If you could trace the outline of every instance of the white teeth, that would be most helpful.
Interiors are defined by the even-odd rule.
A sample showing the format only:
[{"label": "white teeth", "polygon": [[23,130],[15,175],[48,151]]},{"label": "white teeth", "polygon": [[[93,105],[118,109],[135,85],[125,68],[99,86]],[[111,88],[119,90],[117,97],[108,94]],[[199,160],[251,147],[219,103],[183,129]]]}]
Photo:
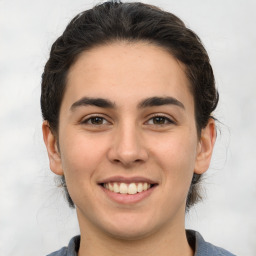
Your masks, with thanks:
[{"label": "white teeth", "polygon": [[127,194],[133,194],[140,193],[140,192],[148,190],[151,186],[150,184],[145,182],[143,183],[129,183],[131,184],[112,182],[114,183],[104,183],[104,187],[109,190],[116,193]]},{"label": "white teeth", "polygon": [[109,189],[110,191],[114,191],[114,188],[112,184],[110,182],[109,185]]},{"label": "white teeth", "polygon": [[128,190],[128,194],[136,194],[137,192],[137,188],[135,184],[136,183],[131,183],[130,185],[129,183]]},{"label": "white teeth", "polygon": [[143,187],[142,183],[139,183],[137,189],[138,192],[142,192],[143,191]]},{"label": "white teeth", "polygon": [[120,189],[117,183],[114,183],[114,191],[115,193],[119,193],[120,191]]},{"label": "white teeth", "polygon": [[120,193],[123,194],[127,194],[128,190],[128,188],[127,184],[123,183],[121,183],[120,186]]}]

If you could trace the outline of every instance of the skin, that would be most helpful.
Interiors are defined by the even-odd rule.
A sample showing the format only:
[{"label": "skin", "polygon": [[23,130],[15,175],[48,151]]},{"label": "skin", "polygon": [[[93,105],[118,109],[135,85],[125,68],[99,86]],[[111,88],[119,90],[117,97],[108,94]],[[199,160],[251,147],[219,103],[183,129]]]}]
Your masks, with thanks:
[{"label": "skin", "polygon": [[[58,175],[65,175],[68,189],[76,207],[81,233],[79,256],[107,255],[193,255],[193,251],[189,246],[186,238],[184,223],[186,198],[193,173],[202,174],[208,169],[216,136],[214,120],[210,119],[207,126],[202,130],[199,139],[196,128],[193,97],[189,89],[189,82],[184,71],[184,66],[165,50],[158,46],[143,42],[130,43],[124,42],[117,42],[94,48],[81,54],[69,71],[67,85],[60,112],[58,143],[46,120],[43,124],[43,134],[48,153],[51,170]],[[135,203],[122,203],[112,200],[98,183],[113,176],[131,178],[139,176],[153,181],[157,184],[148,197]],[[157,106],[141,106],[141,102],[151,97],[171,97],[176,102]],[[115,105],[110,108],[81,104],[82,97],[106,99]],[[101,118],[95,119],[95,115]]]}]

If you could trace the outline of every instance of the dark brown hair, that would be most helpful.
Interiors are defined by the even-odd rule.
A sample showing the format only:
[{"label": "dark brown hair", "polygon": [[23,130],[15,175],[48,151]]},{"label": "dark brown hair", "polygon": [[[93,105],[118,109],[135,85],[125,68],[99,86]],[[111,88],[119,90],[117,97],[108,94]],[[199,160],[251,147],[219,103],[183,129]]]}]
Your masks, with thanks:
[{"label": "dark brown hair", "polygon": [[[123,3],[119,1],[109,1],[82,12],[72,19],[61,36],[56,40],[52,46],[49,59],[46,64],[42,76],[41,107],[43,119],[48,121],[52,131],[57,137],[58,133],[59,113],[62,100],[65,90],[67,74],[71,66],[80,55],[84,51],[96,46],[117,41],[127,41],[131,42],[142,41],[146,41],[164,48],[170,52],[174,57],[185,65],[186,69],[186,74],[190,82],[190,89],[194,98],[195,106],[195,116],[198,134],[200,135],[201,130],[207,125],[209,118],[213,118],[211,115],[218,103],[218,93],[215,87],[215,82],[212,69],[208,55],[198,36],[183,23],[179,18],[171,13],[163,11],[157,7],[139,2],[131,3]],[[201,199],[198,186],[202,175],[194,174],[187,198],[186,206],[186,210]],[[61,176],[61,183],[65,190],[68,201],[70,206],[74,207],[74,204],[68,192],[65,181],[65,177]]]}]

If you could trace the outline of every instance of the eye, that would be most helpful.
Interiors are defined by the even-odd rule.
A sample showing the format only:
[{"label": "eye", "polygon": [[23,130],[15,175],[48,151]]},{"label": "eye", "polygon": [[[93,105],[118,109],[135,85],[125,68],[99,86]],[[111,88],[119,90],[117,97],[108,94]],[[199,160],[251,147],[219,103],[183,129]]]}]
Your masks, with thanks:
[{"label": "eye", "polygon": [[98,126],[99,125],[106,125],[110,123],[104,118],[99,116],[94,116],[89,118],[88,118],[82,121],[81,123],[84,124],[94,125]]},{"label": "eye", "polygon": [[147,121],[147,124],[152,125],[163,125],[174,124],[175,122],[169,118],[165,116],[157,115],[155,116],[154,116]]}]

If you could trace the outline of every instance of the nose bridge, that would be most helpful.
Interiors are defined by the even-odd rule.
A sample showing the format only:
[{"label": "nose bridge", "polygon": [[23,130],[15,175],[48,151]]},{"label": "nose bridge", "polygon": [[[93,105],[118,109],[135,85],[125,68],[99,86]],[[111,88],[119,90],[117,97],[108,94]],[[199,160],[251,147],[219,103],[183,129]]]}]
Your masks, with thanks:
[{"label": "nose bridge", "polygon": [[120,162],[125,165],[129,165],[136,162],[141,162],[146,160],[148,156],[147,157],[147,152],[143,142],[143,139],[139,128],[135,121],[126,119],[127,120],[121,121],[117,127],[116,127],[112,146],[110,150],[110,156],[111,160],[116,162]]}]

